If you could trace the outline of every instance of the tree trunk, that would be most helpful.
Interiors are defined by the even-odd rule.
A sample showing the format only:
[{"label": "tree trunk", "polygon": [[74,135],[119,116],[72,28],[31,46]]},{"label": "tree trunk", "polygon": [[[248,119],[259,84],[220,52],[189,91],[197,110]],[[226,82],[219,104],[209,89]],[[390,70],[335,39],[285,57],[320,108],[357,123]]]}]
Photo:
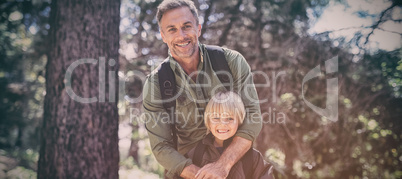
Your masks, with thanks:
[{"label": "tree trunk", "polygon": [[134,160],[139,167],[142,167],[140,166],[141,164],[139,160],[139,156],[138,154],[139,150],[138,141],[140,140],[136,139],[131,139],[131,145],[130,143],[129,153],[128,155],[132,157],[133,157]]},{"label": "tree trunk", "polygon": [[237,3],[229,12],[231,15],[229,22],[229,23],[225,28],[222,33],[221,37],[219,39],[218,46],[222,46],[227,44],[227,41],[230,31],[232,28],[234,24],[239,18],[239,14],[240,10],[239,9],[241,5],[243,2],[243,0],[238,0]]},{"label": "tree trunk", "polygon": [[[117,102],[118,82],[117,78],[118,64],[120,1],[98,0],[94,1],[88,0],[69,0],[63,1],[53,0],[51,9],[50,22],[51,27],[49,36],[50,42],[48,61],[46,68],[46,93],[44,105],[44,119],[43,123],[40,156],[38,164],[38,178],[56,178],[60,179],[67,178],[118,178],[119,159],[118,142],[118,115]],[[85,103],[74,97],[71,92],[82,98],[95,98],[94,102]],[[76,63],[84,61],[81,59],[89,59],[92,63]],[[67,75],[71,73],[71,79]]]}]

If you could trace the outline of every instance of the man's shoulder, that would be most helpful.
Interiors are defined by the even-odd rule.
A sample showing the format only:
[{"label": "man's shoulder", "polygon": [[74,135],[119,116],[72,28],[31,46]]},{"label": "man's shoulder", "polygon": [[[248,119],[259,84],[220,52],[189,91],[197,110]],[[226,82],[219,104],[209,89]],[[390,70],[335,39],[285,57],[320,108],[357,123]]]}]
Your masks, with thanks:
[{"label": "man's shoulder", "polygon": [[206,48],[207,46],[216,47],[222,48],[222,49],[225,54],[225,56],[234,56],[241,55],[237,50],[231,49],[227,47],[214,45],[206,44],[201,44],[201,47]]},{"label": "man's shoulder", "polygon": [[155,69],[154,70],[150,72],[151,73],[147,75],[146,78],[145,82],[144,87],[146,86],[158,84],[159,83],[158,80],[158,70],[157,68]]},{"label": "man's shoulder", "polygon": [[223,47],[223,49],[225,53],[225,55],[229,63],[229,60],[236,61],[244,60],[244,59],[243,55],[239,52],[235,50],[231,49],[230,49]]},{"label": "man's shoulder", "polygon": [[239,71],[240,69],[249,70],[249,66],[248,63],[244,57],[241,53],[235,50],[223,47],[222,48],[225,54],[226,60],[232,72],[235,71]]},{"label": "man's shoulder", "polygon": [[[241,53],[236,50],[221,46],[217,46],[221,48],[222,48],[223,51],[225,56],[226,60],[228,63],[230,67],[235,64],[242,63],[246,62],[245,61],[245,59]],[[201,44],[201,46],[206,48],[206,46],[214,46],[216,45],[211,45]]]},{"label": "man's shoulder", "polygon": [[167,58],[163,60],[163,61],[159,63],[159,65],[150,72],[151,73],[147,75],[148,80],[156,82],[157,80],[158,82],[158,77],[163,64],[165,64],[169,62],[169,57],[167,57]]},{"label": "man's shoulder", "polygon": [[159,63],[158,67],[157,67],[150,72],[146,77],[146,78],[143,90],[149,90],[146,88],[152,87],[156,85],[158,88],[159,83],[159,79],[158,81],[159,75],[159,71],[161,63],[160,65]]}]

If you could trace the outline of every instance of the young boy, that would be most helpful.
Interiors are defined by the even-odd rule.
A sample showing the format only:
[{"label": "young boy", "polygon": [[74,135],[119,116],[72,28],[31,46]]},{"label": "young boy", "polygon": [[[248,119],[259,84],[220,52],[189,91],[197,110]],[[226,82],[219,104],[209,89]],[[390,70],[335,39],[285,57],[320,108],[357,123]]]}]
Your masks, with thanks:
[{"label": "young boy", "polygon": [[[187,156],[192,159],[194,164],[200,167],[213,162],[217,161],[223,152],[230,143],[239,126],[242,124],[245,117],[245,112],[244,105],[240,97],[236,93],[229,91],[224,92],[219,92],[214,96],[211,99],[207,105],[204,115],[204,122],[208,130],[206,137],[198,143],[198,145],[187,153]],[[272,166],[264,160],[260,152],[252,148],[233,166],[227,178],[231,179],[236,178],[248,179],[253,178],[274,178],[272,174]]]}]

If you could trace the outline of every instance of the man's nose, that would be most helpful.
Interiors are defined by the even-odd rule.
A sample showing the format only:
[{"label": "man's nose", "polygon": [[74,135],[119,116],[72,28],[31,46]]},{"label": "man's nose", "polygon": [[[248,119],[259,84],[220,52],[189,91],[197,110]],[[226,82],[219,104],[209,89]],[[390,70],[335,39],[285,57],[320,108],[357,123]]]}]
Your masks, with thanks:
[{"label": "man's nose", "polygon": [[184,30],[180,29],[178,33],[178,37],[183,37],[183,39],[186,35],[186,32]]}]

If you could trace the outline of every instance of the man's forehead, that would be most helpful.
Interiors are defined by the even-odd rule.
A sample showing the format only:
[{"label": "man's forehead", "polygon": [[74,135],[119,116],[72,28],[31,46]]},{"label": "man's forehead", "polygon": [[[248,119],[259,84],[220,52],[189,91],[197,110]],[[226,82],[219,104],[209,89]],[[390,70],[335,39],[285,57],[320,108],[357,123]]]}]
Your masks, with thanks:
[{"label": "man's forehead", "polygon": [[188,7],[184,6],[185,7],[181,7],[170,10],[164,13],[161,19],[161,26],[164,28],[171,26],[183,25],[185,24],[192,23],[196,23],[196,21],[193,15]]}]

